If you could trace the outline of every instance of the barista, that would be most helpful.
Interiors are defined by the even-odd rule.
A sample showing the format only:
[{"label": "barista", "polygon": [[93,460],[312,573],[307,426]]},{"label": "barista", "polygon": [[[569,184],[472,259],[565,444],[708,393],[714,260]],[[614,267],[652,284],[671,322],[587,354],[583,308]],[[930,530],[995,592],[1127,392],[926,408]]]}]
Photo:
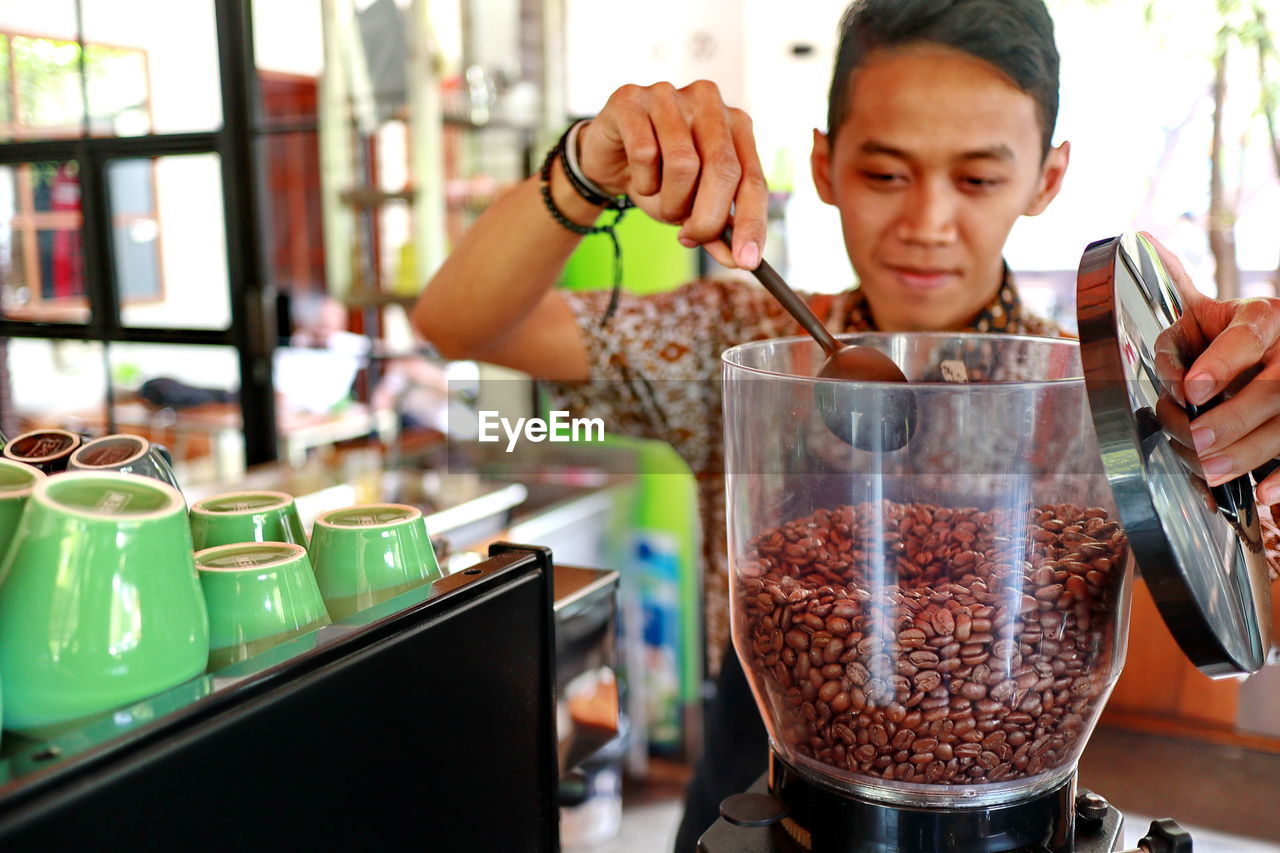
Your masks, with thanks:
[{"label": "barista", "polygon": [[[688,86],[623,86],[572,138],[576,181],[568,178],[563,150],[553,152],[545,185],[535,176],[498,201],[477,221],[429,284],[413,314],[419,330],[447,357],[483,359],[554,381],[559,398],[582,415],[603,417],[609,429],[668,440],[698,474],[704,532],[706,626],[710,670],[720,669],[717,694],[705,714],[704,755],[690,784],[677,850],[693,850],[698,836],[716,819],[719,800],[748,787],[766,767],[766,735],[734,653],[714,654],[727,646],[727,581],[718,358],[725,348],[749,340],[801,332],[765,292],[751,285],[701,280],[660,296],[624,296],[612,307],[608,293],[569,294],[551,289],[567,259],[608,198],[624,195],[658,221],[678,224],[681,245],[704,248],[725,266],[757,267],[765,240],[767,193],[748,115],[724,104],[714,84],[702,80]],[[860,286],[835,296],[808,296],[809,303],[832,331],[959,330],[1058,335],[1055,326],[1024,311],[1001,255],[1017,217],[1043,212],[1059,191],[1069,160],[1069,144],[1051,145],[1058,104],[1058,58],[1049,16],[1041,0],[858,0],[844,15],[825,132],[815,131],[811,165],[819,196],[841,213],[844,241]],[[1183,392],[1192,402],[1206,401],[1242,372],[1263,366],[1241,394],[1194,422],[1196,445],[1212,484],[1229,479],[1280,453],[1280,396],[1267,391],[1280,372],[1280,300],[1216,301],[1198,297],[1175,259],[1165,257],[1212,343],[1186,375]],[[1280,501],[1280,473],[1260,485],[1262,501]],[[732,249],[718,238],[733,223]]]}]

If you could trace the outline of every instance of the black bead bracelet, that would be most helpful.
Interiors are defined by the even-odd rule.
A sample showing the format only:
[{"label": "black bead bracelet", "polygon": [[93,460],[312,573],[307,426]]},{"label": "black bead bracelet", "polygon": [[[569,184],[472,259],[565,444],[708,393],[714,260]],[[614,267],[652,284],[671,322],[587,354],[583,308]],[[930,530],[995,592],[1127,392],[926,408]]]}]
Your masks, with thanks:
[{"label": "black bead bracelet", "polygon": [[[619,303],[622,280],[622,250],[615,229],[624,215],[635,204],[626,196],[608,197],[597,192],[586,184],[584,178],[576,174],[566,154],[566,143],[576,124],[568,129],[548,152],[540,170],[540,192],[546,208],[556,222],[564,228],[578,235],[585,236],[604,233],[610,237],[613,247],[614,262],[612,291],[609,304],[599,325],[604,326],[615,313]],[[551,193],[550,182],[552,166],[558,155],[561,160],[563,170],[570,184],[583,199],[614,214],[612,221],[602,225],[583,226],[570,220],[556,205]]]}]

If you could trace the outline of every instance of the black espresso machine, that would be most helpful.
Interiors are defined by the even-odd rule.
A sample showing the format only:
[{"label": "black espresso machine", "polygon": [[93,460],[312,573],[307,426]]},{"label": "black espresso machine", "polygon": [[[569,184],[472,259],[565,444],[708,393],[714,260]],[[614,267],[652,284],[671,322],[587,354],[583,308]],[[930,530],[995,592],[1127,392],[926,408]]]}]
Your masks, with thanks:
[{"label": "black espresso machine", "polygon": [[[584,659],[596,620],[586,611],[617,575],[582,584],[561,600],[562,577],[546,548],[494,543],[489,559],[133,705],[116,710],[43,743],[7,737],[0,763],[0,851],[24,851],[428,849],[504,853],[558,850],[562,760],[582,745],[557,739],[556,685],[560,659]],[[501,820],[493,820],[494,802],[501,802]],[[565,616],[567,647],[559,648]]]},{"label": "black espresso machine", "polygon": [[[1210,489],[1191,444],[1188,423],[1206,408],[1182,403],[1178,382],[1208,342],[1150,242],[1134,234],[1089,245],[1078,272],[1079,342],[1008,335],[867,333],[846,338],[890,354],[908,377],[907,384],[866,382],[834,389],[815,377],[822,354],[805,338],[747,343],[724,353],[726,458],[734,643],[770,735],[770,769],[750,790],[724,800],[719,821],[699,840],[703,853],[1078,853],[1121,849],[1123,816],[1100,795],[1077,786],[1076,766],[1123,664],[1133,563],[1184,653],[1202,672],[1215,677],[1255,672],[1265,663],[1271,631],[1267,574],[1250,476]],[[1139,846],[1148,853],[1192,850],[1191,837],[1171,820],[1157,820]],[[895,441],[842,441],[823,402],[849,405],[850,435],[897,435]],[[785,430],[760,413],[788,412]],[[867,429],[893,417],[909,419],[891,429]]]}]

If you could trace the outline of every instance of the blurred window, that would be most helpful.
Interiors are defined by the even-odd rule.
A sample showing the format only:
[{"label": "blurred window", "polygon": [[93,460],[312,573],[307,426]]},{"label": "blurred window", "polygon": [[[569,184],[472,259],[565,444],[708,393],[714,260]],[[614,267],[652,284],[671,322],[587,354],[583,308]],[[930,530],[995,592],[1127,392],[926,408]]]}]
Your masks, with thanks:
[{"label": "blurred window", "polygon": [[[151,132],[150,84],[145,50],[92,43],[0,31],[0,140],[15,141],[75,138],[85,135],[109,137]],[[84,281],[80,169],[77,161],[24,163],[0,168],[0,285],[0,301],[7,317],[32,321],[83,322],[90,316]],[[140,160],[110,171],[111,192],[117,203],[116,228],[136,227],[142,222],[157,226],[153,162]],[[156,235],[150,240],[130,244],[128,286],[120,289],[124,304],[153,302],[163,298]]]}]

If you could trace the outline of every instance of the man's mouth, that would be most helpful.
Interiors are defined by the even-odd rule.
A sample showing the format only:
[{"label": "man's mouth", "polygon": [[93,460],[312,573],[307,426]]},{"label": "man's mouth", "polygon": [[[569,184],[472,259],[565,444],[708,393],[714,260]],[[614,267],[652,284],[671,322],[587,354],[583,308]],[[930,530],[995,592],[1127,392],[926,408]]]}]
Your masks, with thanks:
[{"label": "man's mouth", "polygon": [[888,269],[897,280],[901,284],[912,290],[930,290],[935,289],[951,282],[960,275],[956,269],[887,265]]}]

